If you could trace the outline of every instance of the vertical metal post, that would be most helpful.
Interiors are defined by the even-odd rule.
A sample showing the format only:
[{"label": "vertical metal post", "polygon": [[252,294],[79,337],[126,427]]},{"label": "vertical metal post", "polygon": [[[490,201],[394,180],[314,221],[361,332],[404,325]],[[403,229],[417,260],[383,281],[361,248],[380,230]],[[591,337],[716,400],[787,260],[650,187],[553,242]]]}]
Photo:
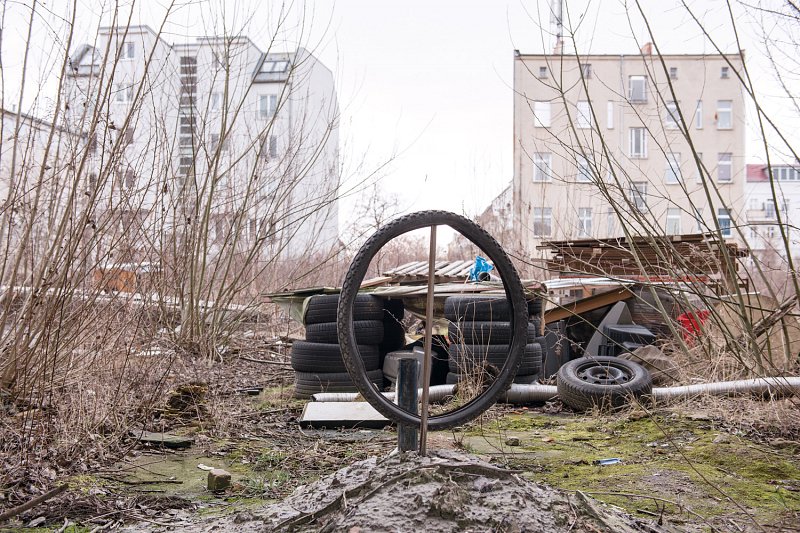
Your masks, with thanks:
[{"label": "vertical metal post", "polygon": [[[413,357],[403,357],[398,360],[399,365],[396,388],[397,390],[397,402],[399,407],[414,414],[417,414],[419,371],[419,366],[417,358]],[[400,452],[413,451],[418,451],[418,433],[416,427],[401,423],[398,423],[398,448]]]},{"label": "vertical metal post", "polygon": [[436,248],[436,227],[434,224],[431,228],[430,242],[426,315],[425,337],[424,346],[425,354],[423,360],[423,374],[420,425],[420,444],[419,449],[422,456],[427,455],[427,433],[429,389],[432,361],[431,355],[432,347],[432,337],[434,302],[434,287]]}]

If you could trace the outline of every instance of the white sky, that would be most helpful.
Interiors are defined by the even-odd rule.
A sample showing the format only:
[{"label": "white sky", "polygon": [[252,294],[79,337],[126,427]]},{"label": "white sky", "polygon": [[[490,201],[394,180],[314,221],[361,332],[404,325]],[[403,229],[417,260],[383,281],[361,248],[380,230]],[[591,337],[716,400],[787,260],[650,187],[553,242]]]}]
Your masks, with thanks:
[{"label": "white sky", "polygon": [[[391,2],[370,0],[318,0],[288,5],[290,21],[306,20],[279,34],[284,47],[306,46],[335,72],[342,116],[340,134],[347,171],[360,178],[391,160],[379,173],[383,191],[398,195],[404,211],[444,209],[472,216],[482,211],[512,178],[512,85],[513,49],[537,54],[552,49],[548,2],[541,0],[409,0]],[[185,1],[172,14],[164,36],[166,42],[181,42],[205,34],[220,33],[223,17],[229,33],[243,32],[266,51],[281,1],[206,1],[191,4]],[[567,0],[565,25],[577,28],[577,49],[582,53],[635,53],[650,38],[635,3],[618,0]],[[643,0],[658,44],[664,53],[715,52],[677,0]],[[47,79],[35,112],[44,116],[55,86],[45,54],[65,47],[53,35],[62,32],[71,1],[49,1],[35,27],[32,40],[39,49],[32,59],[41,78]],[[5,3],[2,51],[5,106],[11,109],[19,78],[30,0]],[[686,1],[726,53],[737,50],[724,1]],[[104,11],[103,24],[109,24],[109,4],[103,9],[93,0],[78,0],[78,34],[71,48],[90,40]],[[754,27],[735,4],[749,67],[758,75],[764,65]],[[157,31],[165,12],[166,0],[143,0],[134,4],[131,24],[147,24]],[[351,221],[353,199],[347,199],[340,211],[342,227]],[[758,142],[752,135],[748,142],[748,159],[759,158]],[[27,90],[23,108],[30,110],[36,93]],[[773,109],[786,118],[779,100]],[[119,5],[129,13],[131,1]],[[775,83],[762,86],[770,93]]]}]

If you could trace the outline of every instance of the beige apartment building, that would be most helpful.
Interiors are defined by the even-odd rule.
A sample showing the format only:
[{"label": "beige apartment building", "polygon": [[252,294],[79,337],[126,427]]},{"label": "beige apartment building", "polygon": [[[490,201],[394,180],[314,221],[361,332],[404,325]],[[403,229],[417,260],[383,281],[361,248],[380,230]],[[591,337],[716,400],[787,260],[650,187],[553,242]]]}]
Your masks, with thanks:
[{"label": "beige apartment building", "polygon": [[636,55],[528,55],[515,52],[513,223],[519,246],[529,257],[539,256],[536,248],[542,241],[578,238],[602,238],[649,232],[682,234],[721,229],[724,236],[738,240],[736,221],[744,209],[745,153],[745,112],[739,73],[743,55],[658,55],[647,45]]}]

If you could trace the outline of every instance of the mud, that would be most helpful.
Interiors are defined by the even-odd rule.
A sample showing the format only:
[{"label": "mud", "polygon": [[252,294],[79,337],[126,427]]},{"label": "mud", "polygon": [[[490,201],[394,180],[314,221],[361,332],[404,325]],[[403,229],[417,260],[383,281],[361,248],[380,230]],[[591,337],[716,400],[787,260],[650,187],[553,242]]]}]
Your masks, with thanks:
[{"label": "mud", "polygon": [[515,471],[499,468],[469,455],[451,451],[437,451],[426,457],[410,454],[379,460],[373,457],[350,465],[309,485],[299,487],[285,500],[263,508],[225,517],[210,517],[193,522],[185,531],[344,531],[348,532],[415,531],[462,532],[493,531],[515,532],[530,531],[566,532],[668,532],[681,531],[675,527],[657,525],[654,521],[636,518],[578,492],[561,491],[522,479]]}]

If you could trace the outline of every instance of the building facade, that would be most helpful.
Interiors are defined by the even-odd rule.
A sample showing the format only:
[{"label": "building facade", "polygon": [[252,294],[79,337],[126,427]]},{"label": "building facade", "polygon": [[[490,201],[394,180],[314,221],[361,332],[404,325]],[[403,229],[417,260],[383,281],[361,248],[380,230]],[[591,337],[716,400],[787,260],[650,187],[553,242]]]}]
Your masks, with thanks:
[{"label": "building facade", "polygon": [[746,169],[745,194],[745,208],[747,228],[745,235],[749,247],[755,256],[768,258],[769,255],[786,259],[787,253],[794,259],[800,258],[800,235],[793,221],[800,219],[800,165],[776,164],[769,166],[761,164],[747,164]]},{"label": "building facade", "polygon": [[97,201],[126,212],[123,225],[134,223],[167,235],[193,231],[201,235],[210,253],[223,247],[258,248],[267,257],[296,258],[329,251],[338,241],[338,105],[332,72],[302,47],[291,53],[264,52],[246,37],[201,37],[190,43],[169,44],[147,26],[101,28],[94,43],[79,46],[71,56],[71,69],[64,83],[65,121],[70,127],[85,131],[100,161],[101,175],[88,178],[97,185]]},{"label": "building facade", "polygon": [[650,233],[684,234],[721,229],[723,236],[735,239],[738,233],[736,223],[743,207],[745,133],[744,102],[738,74],[742,65],[741,55],[654,55],[649,44],[637,55],[530,55],[514,53],[514,154],[513,215],[518,244],[528,256],[536,257],[536,246],[543,241],[576,238],[601,238]]}]

